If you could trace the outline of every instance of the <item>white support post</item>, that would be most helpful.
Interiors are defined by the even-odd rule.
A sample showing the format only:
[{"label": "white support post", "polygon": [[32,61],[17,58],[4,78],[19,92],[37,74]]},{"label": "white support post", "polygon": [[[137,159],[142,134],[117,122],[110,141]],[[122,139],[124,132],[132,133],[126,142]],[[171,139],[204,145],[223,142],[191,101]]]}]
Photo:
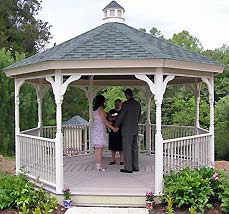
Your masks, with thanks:
[{"label": "white support post", "polygon": [[68,78],[64,83],[63,80],[63,76],[60,70],[56,70],[55,73],[55,80],[51,77],[46,77],[46,80],[51,83],[53,91],[55,97],[56,109],[56,123],[57,129],[55,141],[56,145],[56,192],[57,194],[61,194],[64,186],[63,169],[63,143],[62,122],[62,107],[63,97],[66,91],[67,87],[70,83],[79,79],[80,79],[81,75],[73,75]]},{"label": "white support post", "polygon": [[157,69],[154,78],[154,80],[156,88],[155,100],[156,108],[156,125],[155,144],[155,194],[157,195],[162,194],[163,184],[163,139],[161,131],[161,107],[163,98],[163,94],[164,94],[162,90],[163,84],[163,73],[162,69]]},{"label": "white support post", "polygon": [[151,128],[151,123],[150,118],[151,114],[150,109],[151,111],[151,102],[152,94],[148,88],[147,86],[146,91],[146,100],[147,104],[146,109],[147,113],[146,126],[146,154],[149,155],[151,154],[152,143]]},{"label": "white support post", "polygon": [[195,125],[196,129],[196,133],[199,134],[198,131],[200,127],[199,116],[200,118],[200,83],[196,83],[195,88],[195,96],[196,112],[196,120]]},{"label": "white support post", "polygon": [[149,85],[151,92],[155,95],[154,100],[155,98],[156,110],[156,124],[155,145],[155,195],[159,195],[162,194],[163,186],[163,140],[161,130],[161,106],[164,94],[166,89],[167,83],[175,78],[175,76],[167,76],[164,81],[163,78],[163,69],[161,68],[157,68],[154,77],[154,82],[153,82],[144,74],[135,75],[136,78],[144,81]]},{"label": "white support post", "polygon": [[196,113],[195,122],[196,134],[199,134],[200,122],[199,123],[200,107],[200,89],[201,89],[200,85],[201,87],[200,83],[196,82],[195,85],[195,87],[193,87],[189,85],[187,87],[193,94],[195,97],[195,107]]},{"label": "white support post", "polygon": [[37,99],[38,107],[38,123],[37,127],[39,128],[39,132],[38,135],[41,136],[42,136],[42,130],[41,130],[43,122],[42,121],[42,103],[43,97],[47,89],[48,88],[44,85],[40,83],[41,84],[39,84],[35,86],[36,88]]},{"label": "white support post", "polygon": [[89,105],[89,150],[91,154],[93,150],[93,149],[91,145],[91,133],[90,129],[92,124],[93,106],[93,100],[96,94],[93,90],[93,76],[91,76],[89,80],[88,92],[87,94]]},{"label": "white support post", "polygon": [[209,152],[210,166],[213,166],[214,168],[214,163],[215,159],[214,154],[214,77],[213,74],[211,78],[207,78],[203,77],[201,78],[203,82],[205,82],[207,84],[209,92],[209,96],[210,114],[210,123],[209,132],[212,134],[211,139],[211,140],[209,148]]},{"label": "white support post", "polygon": [[79,87],[83,90],[84,90],[86,95],[88,99],[89,109],[89,150],[91,154],[93,152],[93,148],[91,146],[91,142],[90,144],[91,140],[90,129],[92,123],[93,107],[93,100],[96,94],[96,91],[93,90],[93,77],[95,76],[90,76],[89,81],[88,87]]},{"label": "white support post", "polygon": [[20,132],[20,112],[19,107],[20,101],[19,97],[20,89],[22,85],[24,82],[24,80],[16,79],[15,80],[15,141],[16,165],[16,173],[17,175],[20,171],[20,144],[17,136]]}]

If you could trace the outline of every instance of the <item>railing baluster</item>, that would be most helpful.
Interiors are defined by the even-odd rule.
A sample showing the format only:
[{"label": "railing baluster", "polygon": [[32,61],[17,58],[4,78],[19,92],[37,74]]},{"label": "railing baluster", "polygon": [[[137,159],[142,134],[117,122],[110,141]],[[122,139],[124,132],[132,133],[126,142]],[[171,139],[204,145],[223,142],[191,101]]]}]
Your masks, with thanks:
[{"label": "railing baluster", "polygon": [[202,166],[207,166],[209,158],[208,155],[208,151],[210,140],[212,135],[209,132],[208,134],[204,134],[192,136],[173,139],[163,141],[164,145],[164,147],[163,145],[165,157],[167,155],[168,159],[164,159],[164,163],[163,164],[166,169],[165,173],[172,170],[179,170],[179,169],[187,167],[194,168]]},{"label": "railing baluster", "polygon": [[39,176],[42,181],[52,185],[55,186],[55,162],[54,164],[55,158],[55,140],[40,137],[27,135],[23,134],[20,134],[16,137],[18,137],[20,143],[21,153],[21,158],[20,163],[21,167],[24,167],[26,173],[34,178],[35,178]]}]

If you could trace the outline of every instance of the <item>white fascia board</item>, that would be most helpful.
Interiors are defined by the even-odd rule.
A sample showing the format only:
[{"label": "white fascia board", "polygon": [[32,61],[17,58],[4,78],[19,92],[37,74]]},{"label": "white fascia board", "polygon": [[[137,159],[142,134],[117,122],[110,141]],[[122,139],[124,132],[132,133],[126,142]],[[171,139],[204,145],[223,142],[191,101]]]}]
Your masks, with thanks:
[{"label": "white fascia board", "polygon": [[53,69],[59,69],[63,70],[68,69],[76,70],[77,69],[81,69],[81,73],[84,74],[84,69],[96,69],[93,71],[96,75],[98,71],[99,73],[99,69],[122,68],[122,69],[129,68],[154,68],[159,67],[163,68],[163,67],[180,69],[184,69],[209,72],[218,73],[222,73],[225,67],[226,66],[220,65],[205,64],[182,61],[173,60],[165,59],[144,59],[140,60],[89,60],[67,61],[50,61],[38,63],[32,65],[28,65],[10,69],[6,69],[5,72],[8,77],[23,74],[42,71]]},{"label": "white fascia board", "polygon": [[180,69],[191,70],[201,71],[217,73],[222,73],[225,67],[224,65],[207,64],[199,63],[190,62],[184,61],[180,61],[168,59],[166,59],[163,67],[172,68]]}]

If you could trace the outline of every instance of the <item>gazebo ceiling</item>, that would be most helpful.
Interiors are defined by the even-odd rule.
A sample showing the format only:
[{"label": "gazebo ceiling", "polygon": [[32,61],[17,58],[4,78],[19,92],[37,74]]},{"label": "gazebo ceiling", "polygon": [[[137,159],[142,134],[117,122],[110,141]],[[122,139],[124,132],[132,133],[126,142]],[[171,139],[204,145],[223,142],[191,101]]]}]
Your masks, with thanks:
[{"label": "gazebo ceiling", "polygon": [[[103,87],[110,86],[148,86],[146,83],[138,79],[136,79],[134,75],[96,75],[98,76],[93,76],[93,85],[95,86],[99,86]],[[190,84],[196,82],[201,82],[201,78],[191,77],[187,77],[177,76],[173,80],[169,82],[169,85]],[[92,76],[83,76],[79,79],[81,80],[73,81],[70,85],[84,86],[88,86],[89,84],[89,80]],[[36,84],[48,84],[50,83],[45,80],[45,78],[33,78],[26,81]],[[154,79],[154,75],[148,75],[149,78],[153,80]],[[70,76],[65,75],[67,76],[64,76],[64,79],[66,79]]]}]

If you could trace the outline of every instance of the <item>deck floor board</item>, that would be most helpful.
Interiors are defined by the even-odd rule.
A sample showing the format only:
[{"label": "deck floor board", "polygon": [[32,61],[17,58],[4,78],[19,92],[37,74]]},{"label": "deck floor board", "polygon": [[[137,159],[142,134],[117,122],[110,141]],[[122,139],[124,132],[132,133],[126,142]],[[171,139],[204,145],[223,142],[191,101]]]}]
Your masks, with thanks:
[{"label": "deck floor board", "polygon": [[119,166],[119,162],[114,165],[109,166],[110,158],[110,153],[105,153],[103,161],[106,171],[104,172],[97,172],[95,165],[94,155],[84,155],[78,156],[64,157],[64,185],[71,189],[72,194],[79,195],[117,195],[121,196],[132,195],[144,196],[147,191],[151,191],[154,192],[154,156],[149,156],[144,154],[140,154],[139,159],[139,165],[140,171],[130,174],[122,173],[121,174],[119,170],[124,167],[120,165]]}]

